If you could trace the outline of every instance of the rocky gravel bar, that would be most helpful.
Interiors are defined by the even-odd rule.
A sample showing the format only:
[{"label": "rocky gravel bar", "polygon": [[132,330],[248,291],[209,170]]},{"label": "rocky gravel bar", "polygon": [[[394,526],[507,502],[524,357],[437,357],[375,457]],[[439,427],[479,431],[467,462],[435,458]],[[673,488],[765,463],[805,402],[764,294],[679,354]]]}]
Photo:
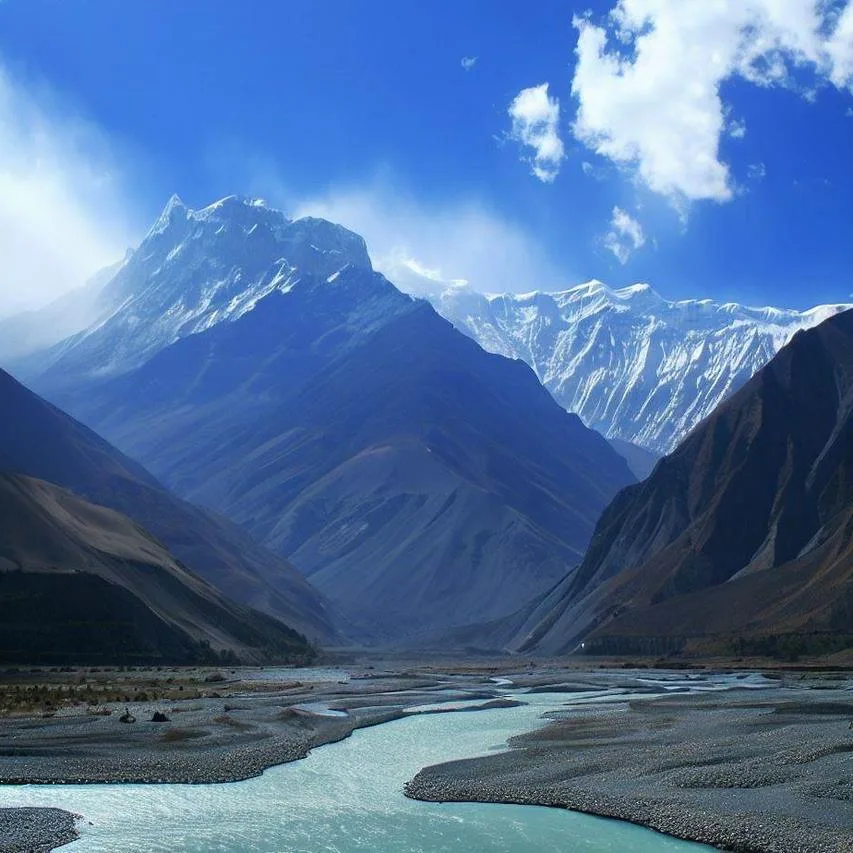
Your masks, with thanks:
[{"label": "rocky gravel bar", "polygon": [[464,801],[533,804],[565,808],[641,824],[672,836],[739,853],[853,853],[853,682],[816,678],[804,683],[786,683],[778,689],[664,696],[596,706],[570,707],[547,714],[550,720],[543,728],[510,740],[510,751],[424,768],[407,786],[406,795],[426,801]]},{"label": "rocky gravel bar", "polygon": [[51,808],[9,808],[0,810],[0,853],[46,853],[71,842],[79,838],[75,828],[76,816],[63,810]]},{"label": "rocky gravel bar", "polygon": [[[200,784],[234,782],[260,775],[267,768],[304,758],[313,748],[345,739],[358,729],[401,718],[409,707],[433,703],[437,697],[448,703],[477,701],[482,709],[512,705],[486,676],[424,675],[399,671],[375,672],[339,679],[333,675],[326,681],[299,681],[300,670],[287,670],[281,679],[252,680],[260,673],[240,671],[203,683],[208,693],[188,699],[166,699],[77,705],[43,713],[0,713],[0,784],[171,783]],[[142,693],[125,684],[122,689],[136,695]],[[28,696],[31,687],[25,682],[20,692]]]}]

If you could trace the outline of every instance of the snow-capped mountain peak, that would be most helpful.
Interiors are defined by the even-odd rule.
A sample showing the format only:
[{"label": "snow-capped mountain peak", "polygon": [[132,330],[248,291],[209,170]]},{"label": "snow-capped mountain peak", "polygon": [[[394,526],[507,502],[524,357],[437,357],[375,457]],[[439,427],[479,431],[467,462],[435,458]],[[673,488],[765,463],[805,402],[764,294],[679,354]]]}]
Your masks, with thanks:
[{"label": "snow-capped mountain peak", "polygon": [[186,219],[188,210],[182,200],[177,194],[172,194],[162,212],[149,231],[147,236],[162,233],[168,229],[177,220]]},{"label": "snow-capped mountain peak", "polygon": [[852,306],[841,304],[817,306],[805,311],[750,306],[708,299],[666,300],[645,282],[615,289],[596,279],[559,291],[504,294],[482,294],[469,287],[409,287],[408,291],[426,293],[436,310],[488,350],[528,362],[561,405],[610,438],[619,438],[662,453],[670,451],[689,431],[758,370],[799,330],[810,327]]},{"label": "snow-capped mountain peak", "polygon": [[365,242],[359,235],[325,220],[308,217],[293,220],[261,200],[230,195],[198,210],[188,208],[176,194],[172,196],[136,250],[130,252],[98,296],[100,316],[90,327],[57,347],[53,359],[79,359],[90,367],[97,364],[97,375],[110,376],[134,368],[168,344],[217,324],[236,320],[276,290],[286,292],[301,280],[328,284],[345,267],[372,271]]}]

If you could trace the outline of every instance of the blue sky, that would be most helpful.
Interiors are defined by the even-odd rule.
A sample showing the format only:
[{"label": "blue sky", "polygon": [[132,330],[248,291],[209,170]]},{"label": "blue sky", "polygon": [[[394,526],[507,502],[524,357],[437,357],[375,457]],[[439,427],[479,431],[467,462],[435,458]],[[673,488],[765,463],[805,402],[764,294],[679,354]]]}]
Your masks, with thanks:
[{"label": "blue sky", "polygon": [[[731,0],[729,13],[705,19],[712,4],[633,0],[576,3],[547,0],[526,6],[514,0],[457,0],[453,3],[378,0],[236,1],[214,0],[5,0],[0,6],[0,226],[8,225],[0,309],[43,301],[137,240],[174,190],[195,207],[232,192],[260,195],[291,212],[320,212],[362,231],[386,270],[410,263],[446,278],[466,278],[482,290],[553,288],[596,277],[616,286],[647,280],[666,298],[708,297],[797,307],[849,299],[853,288],[853,93],[853,12],[840,0],[827,11],[811,0],[791,0],[781,17],[773,17],[770,0]],[[632,64],[614,73],[617,59]]]}]

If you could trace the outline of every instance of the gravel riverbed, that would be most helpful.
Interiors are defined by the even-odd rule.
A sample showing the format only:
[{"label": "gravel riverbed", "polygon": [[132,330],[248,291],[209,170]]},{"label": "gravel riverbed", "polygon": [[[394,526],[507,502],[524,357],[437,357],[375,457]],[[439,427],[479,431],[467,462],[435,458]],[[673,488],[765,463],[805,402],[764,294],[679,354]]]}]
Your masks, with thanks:
[{"label": "gravel riverbed", "polygon": [[[723,678],[763,688],[718,691],[720,680],[709,673],[587,671],[540,667],[522,671],[392,671],[352,677],[334,672],[322,681],[295,680],[239,673],[192,699],[129,703],[133,724],[118,720],[127,704],[64,708],[46,715],[11,714],[0,718],[0,783],[230,782],[261,774],[267,767],[303,758],[313,747],[345,738],[356,729],[399,718],[414,708],[431,713],[443,703],[461,703],[470,711],[512,704],[526,692],[567,694],[565,704],[556,698],[546,726],[510,740],[510,750],[422,769],[407,785],[406,795],[421,800],[499,802],[561,807],[642,824],[676,837],[710,844],[737,853],[853,853],[853,682],[847,674],[775,675],[772,682],[757,675]],[[0,853],[46,851],[74,839],[74,816],[54,809],[7,809],[0,818]]]},{"label": "gravel riverbed", "polygon": [[551,722],[542,729],[513,739],[507,752],[425,768],[407,785],[407,796],[428,801],[465,801],[533,804],[567,808],[641,824],[682,839],[706,843],[736,853],[853,853],[853,708],[851,685],[831,682],[766,691],[737,691],[633,700],[617,705],[577,707],[553,714]]},{"label": "gravel riverbed", "polygon": [[75,828],[76,816],[63,810],[50,808],[10,808],[0,810],[0,853],[47,853],[76,839],[78,834]]}]

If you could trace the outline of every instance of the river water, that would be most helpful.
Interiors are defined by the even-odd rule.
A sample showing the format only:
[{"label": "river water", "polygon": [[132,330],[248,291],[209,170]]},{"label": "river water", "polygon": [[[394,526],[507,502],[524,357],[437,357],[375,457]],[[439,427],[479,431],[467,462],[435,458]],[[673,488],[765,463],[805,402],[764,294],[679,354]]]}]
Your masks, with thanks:
[{"label": "river water", "polygon": [[679,841],[636,826],[558,809],[511,805],[419,803],[403,797],[403,787],[422,767],[456,758],[471,757],[505,747],[508,737],[536,728],[544,711],[558,709],[573,697],[562,694],[518,695],[529,704],[516,708],[409,716],[394,722],[358,731],[349,739],[314,750],[307,759],[267,770],[261,777],[236,783],[212,785],[134,785],[0,786],[0,806],[35,805],[55,806],[83,815],[81,840],[61,849],[70,853],[215,853],[357,853],[478,853],[484,851],[514,853],[700,853],[711,848]]}]

